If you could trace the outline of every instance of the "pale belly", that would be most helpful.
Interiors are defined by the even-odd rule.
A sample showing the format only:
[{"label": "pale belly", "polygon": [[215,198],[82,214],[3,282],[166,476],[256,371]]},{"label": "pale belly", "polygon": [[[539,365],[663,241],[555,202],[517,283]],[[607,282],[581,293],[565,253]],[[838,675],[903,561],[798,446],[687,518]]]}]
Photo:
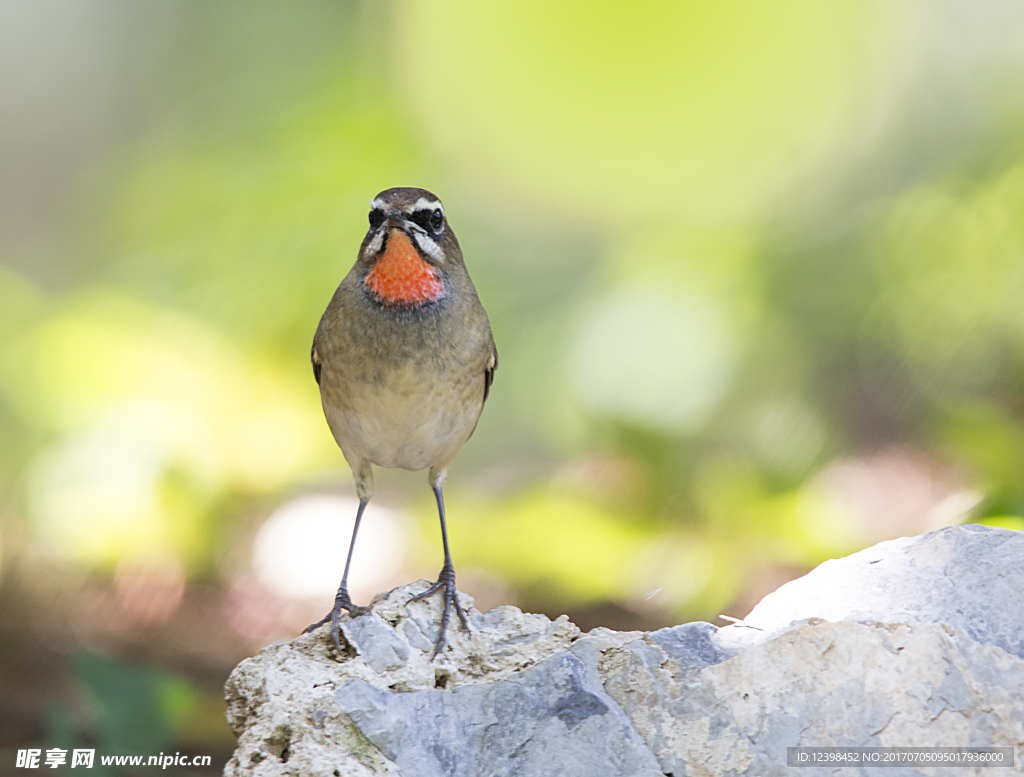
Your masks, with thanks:
[{"label": "pale belly", "polygon": [[347,384],[322,393],[323,407],[328,424],[345,457],[355,469],[363,459],[382,467],[420,470],[429,467],[446,468],[472,433],[482,409],[483,375],[444,380],[425,379],[421,372],[407,368],[394,371],[385,384],[369,383]]}]

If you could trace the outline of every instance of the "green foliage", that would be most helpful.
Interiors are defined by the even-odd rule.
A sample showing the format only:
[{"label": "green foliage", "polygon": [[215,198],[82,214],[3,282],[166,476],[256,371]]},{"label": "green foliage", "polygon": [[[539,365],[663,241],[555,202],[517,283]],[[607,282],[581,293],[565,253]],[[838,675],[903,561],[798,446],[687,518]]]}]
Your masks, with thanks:
[{"label": "green foliage", "polygon": [[[74,657],[73,666],[75,704],[55,707],[50,711],[44,743],[46,747],[91,748],[103,755],[137,755],[150,756],[184,747],[222,748],[232,743],[233,737],[223,717],[224,701],[177,675],[164,671],[135,665],[83,650]],[[100,775],[112,773],[95,758],[94,767]],[[197,738],[193,732],[200,727],[204,732]]]},{"label": "green foliage", "polygon": [[[494,327],[502,364],[481,427],[456,464],[449,488],[455,559],[561,602],[623,601],[640,610],[652,590],[660,612],[710,617],[734,600],[760,569],[806,567],[886,537],[828,477],[829,465],[891,449],[912,450],[955,473],[943,486],[984,495],[976,514],[1015,528],[1024,508],[1024,427],[1020,403],[1024,333],[1024,157],[1019,142],[1024,71],[994,48],[946,82],[952,107],[977,119],[957,135],[927,109],[937,51],[925,30],[949,19],[925,4],[799,2],[768,6],[654,2],[637,4],[486,4],[452,1],[398,5],[311,3],[285,13],[274,5],[201,4],[170,15],[140,71],[153,90],[147,127],[92,161],[71,203],[59,283],[31,282],[29,269],[0,266],[0,467],[6,494],[37,540],[80,563],[108,569],[136,554],[175,555],[195,575],[216,565],[218,542],[246,542],[246,499],[277,501],[313,481],[348,482],[323,419],[307,359],[317,318],[357,253],[370,197],[391,185],[423,185],[443,195]],[[515,473],[508,488],[487,490],[494,471]],[[126,693],[160,695],[138,677]],[[106,671],[86,662],[83,677]]]}]

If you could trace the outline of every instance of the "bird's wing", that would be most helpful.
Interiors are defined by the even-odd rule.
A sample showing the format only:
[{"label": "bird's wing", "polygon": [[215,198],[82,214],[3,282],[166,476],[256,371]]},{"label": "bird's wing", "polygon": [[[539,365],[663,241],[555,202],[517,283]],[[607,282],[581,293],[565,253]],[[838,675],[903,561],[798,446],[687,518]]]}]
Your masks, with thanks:
[{"label": "bird's wing", "polygon": [[315,379],[318,385],[320,384],[322,367],[315,341],[314,342],[311,349],[311,360]]},{"label": "bird's wing", "polygon": [[484,392],[483,401],[485,404],[489,394],[490,388],[494,379],[494,374],[498,366],[498,357],[496,347],[492,352],[485,369],[484,382]]}]

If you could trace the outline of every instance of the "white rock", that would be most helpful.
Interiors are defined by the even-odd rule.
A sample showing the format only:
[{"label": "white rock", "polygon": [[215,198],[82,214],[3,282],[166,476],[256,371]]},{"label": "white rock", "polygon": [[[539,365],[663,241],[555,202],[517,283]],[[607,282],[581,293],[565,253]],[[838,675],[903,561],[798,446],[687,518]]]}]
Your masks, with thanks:
[{"label": "white rock", "polygon": [[[603,628],[584,635],[563,616],[555,621],[505,606],[484,614],[468,607],[473,633],[450,627],[451,650],[430,662],[441,602],[405,603],[427,584],[422,581],[375,598],[371,613],[343,623],[345,654],[337,656],[326,627],[287,643],[276,643],[237,667],[227,683],[228,717],[240,744],[224,772],[228,775],[395,775],[427,777],[446,775],[599,776],[833,774],[832,770],[786,768],[787,746],[1024,746],[1024,541],[1022,533],[979,527],[956,527],[916,538],[892,541],[824,565],[767,597],[746,620],[766,630],[693,623],[649,633],[616,633]],[[998,774],[1024,773],[1021,760]],[[888,775],[937,773],[903,768]],[[942,769],[940,774],[968,774],[968,770]]]},{"label": "white rock", "polygon": [[793,622],[809,619],[872,621],[907,623],[945,623],[964,630],[976,642],[998,646],[1024,659],[1024,532],[970,525],[950,527],[921,536],[887,541],[844,558],[827,561],[803,577],[786,584],[760,602],[744,620],[750,624],[774,633]]}]

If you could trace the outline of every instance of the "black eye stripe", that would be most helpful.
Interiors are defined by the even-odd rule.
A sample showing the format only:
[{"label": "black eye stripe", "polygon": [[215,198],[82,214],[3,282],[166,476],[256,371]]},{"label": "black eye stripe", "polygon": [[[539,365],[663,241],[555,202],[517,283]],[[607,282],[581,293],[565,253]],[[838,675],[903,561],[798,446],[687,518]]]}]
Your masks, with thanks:
[{"label": "black eye stripe", "polygon": [[[409,217],[412,221],[425,229],[432,230],[438,229],[438,225],[433,222],[434,214],[440,212],[437,208],[426,209],[420,208],[414,211]],[[442,216],[442,224],[443,222],[443,214]]]},{"label": "black eye stripe", "polygon": [[[405,217],[422,228],[426,231],[438,234],[443,230],[444,222],[443,212],[439,207],[427,208],[420,207],[410,213],[406,212]],[[387,211],[380,207],[372,207],[368,214],[368,218],[371,230],[377,230],[387,218]]]}]

